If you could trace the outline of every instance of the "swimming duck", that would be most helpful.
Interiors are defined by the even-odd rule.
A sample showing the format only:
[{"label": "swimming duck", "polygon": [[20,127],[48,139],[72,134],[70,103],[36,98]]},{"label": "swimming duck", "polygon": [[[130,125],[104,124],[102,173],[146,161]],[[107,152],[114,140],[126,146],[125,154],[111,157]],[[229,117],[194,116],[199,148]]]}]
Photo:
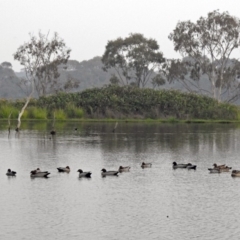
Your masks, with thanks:
[{"label": "swimming duck", "polygon": [[234,177],[240,177],[240,171],[238,170],[232,170],[232,172],[231,176]]},{"label": "swimming duck", "polygon": [[179,168],[188,168],[186,167],[190,165],[186,164],[178,164],[175,162],[173,162],[173,167],[174,169]]},{"label": "swimming duck", "polygon": [[213,165],[214,169],[220,169],[221,172],[230,172],[228,171],[232,169],[232,168],[225,165],[226,164],[222,165],[217,165],[215,162]]},{"label": "swimming duck", "polygon": [[128,167],[127,165],[126,167],[120,166],[118,171],[120,172],[129,171],[130,169],[129,165]]},{"label": "swimming duck", "polygon": [[66,168],[62,167],[57,168],[59,172],[70,172],[70,167],[68,166],[64,167]]},{"label": "swimming duck", "polygon": [[7,173],[5,174],[8,176],[16,176],[16,172],[15,171],[11,171],[11,169],[8,169]]},{"label": "swimming duck", "polygon": [[40,172],[42,171],[32,170],[30,173],[32,174],[29,176],[34,177],[43,177],[47,178],[50,173],[48,171]]},{"label": "swimming duck", "polygon": [[226,167],[226,165],[225,164],[221,165],[217,165],[215,162],[213,165],[214,168],[218,168],[221,169]]},{"label": "swimming duck", "polygon": [[84,177],[90,178],[92,173],[90,172],[83,172],[82,169],[80,169],[76,172],[79,172],[79,178]]},{"label": "swimming duck", "polygon": [[209,173],[221,173],[222,172],[221,169],[217,168],[209,168],[207,169],[211,172]]},{"label": "swimming duck", "polygon": [[220,171],[223,172],[230,172],[228,171],[232,169],[232,168],[227,166],[224,168],[220,168]]},{"label": "swimming duck", "polygon": [[196,170],[196,167],[198,166],[194,165],[193,165],[190,163],[187,164],[187,169],[191,169]]},{"label": "swimming duck", "polygon": [[152,165],[152,163],[148,163],[142,162],[141,167],[144,168],[151,167]]},{"label": "swimming duck", "polygon": [[103,168],[101,171],[103,172],[101,173],[103,177],[104,176],[109,176],[107,175],[117,176],[119,172],[117,171],[105,171],[107,170]]}]

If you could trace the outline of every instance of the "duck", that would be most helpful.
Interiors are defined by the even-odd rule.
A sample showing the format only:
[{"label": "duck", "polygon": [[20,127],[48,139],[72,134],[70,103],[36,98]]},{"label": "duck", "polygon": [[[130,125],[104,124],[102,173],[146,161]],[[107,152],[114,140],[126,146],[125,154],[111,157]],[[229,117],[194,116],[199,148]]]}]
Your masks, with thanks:
[{"label": "duck", "polygon": [[230,172],[228,171],[232,169],[232,168],[227,166],[224,168],[220,168],[221,172]]},{"label": "duck", "polygon": [[187,164],[187,169],[191,169],[196,170],[196,167],[198,166],[194,165],[193,165],[190,163]]},{"label": "duck", "polygon": [[214,169],[220,169],[222,173],[223,172],[230,172],[228,171],[232,169],[232,168],[225,165],[226,164],[222,165],[217,165],[215,162],[213,165]]},{"label": "duck", "polygon": [[70,172],[70,167],[68,166],[64,167],[66,168],[62,167],[57,168],[59,172]]},{"label": "duck", "polygon": [[37,172],[35,173],[41,172],[40,168],[37,168],[31,171],[32,172]]},{"label": "duck", "polygon": [[84,170],[80,169],[76,172],[79,172],[79,178],[84,177],[91,178],[91,174],[93,173],[89,172],[84,172],[82,171]]},{"label": "duck", "polygon": [[47,178],[50,173],[48,171],[40,172],[42,171],[32,170],[30,173],[32,174],[29,176],[34,177],[43,177]]},{"label": "duck", "polygon": [[234,177],[240,177],[240,170],[232,170],[231,176]]},{"label": "duck", "polygon": [[124,172],[125,170],[125,172],[130,170],[130,168],[131,167],[127,166],[126,167],[120,166],[118,171],[120,172]]},{"label": "duck", "polygon": [[174,169],[179,168],[188,168],[186,167],[191,165],[187,164],[178,164],[175,162],[173,162],[173,167]]},{"label": "duck", "polygon": [[209,168],[207,169],[211,172],[209,173],[221,173],[222,172],[221,169],[217,168]]},{"label": "duck", "polygon": [[107,171],[104,167],[101,171],[103,172],[101,173],[103,177],[104,176],[109,176],[107,175],[117,176],[119,172],[117,171]]},{"label": "duck", "polygon": [[221,168],[221,169],[226,167],[226,165],[225,164],[221,165],[217,165],[215,162],[213,165],[214,168]]},{"label": "duck", "polygon": [[12,169],[8,169],[6,175],[9,176],[16,176],[16,173],[18,172],[12,171],[10,170]]},{"label": "duck", "polygon": [[148,163],[142,162],[141,167],[144,168],[151,167],[152,165],[152,163]]}]

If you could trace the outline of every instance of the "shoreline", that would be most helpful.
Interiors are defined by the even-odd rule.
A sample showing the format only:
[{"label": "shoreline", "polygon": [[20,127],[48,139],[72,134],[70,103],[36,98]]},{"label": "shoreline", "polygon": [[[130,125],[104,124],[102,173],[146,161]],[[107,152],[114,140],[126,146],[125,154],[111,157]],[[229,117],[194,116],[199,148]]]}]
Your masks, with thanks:
[{"label": "shoreline", "polygon": [[[56,122],[106,122],[113,123],[117,122],[134,123],[134,122],[139,123],[139,122],[144,123],[182,123],[186,124],[199,123],[218,123],[227,124],[236,123],[240,123],[240,120],[224,120],[219,119],[215,120],[207,119],[191,119],[181,120],[173,118],[165,119],[116,119],[111,119],[105,118],[107,119],[101,118],[103,119],[86,118],[83,118],[79,119],[55,119]],[[39,122],[50,122],[55,120],[53,119],[21,119],[22,122],[32,121]],[[0,121],[7,121],[10,119],[4,118],[0,118]],[[11,119],[11,121],[17,121],[17,119]]]}]

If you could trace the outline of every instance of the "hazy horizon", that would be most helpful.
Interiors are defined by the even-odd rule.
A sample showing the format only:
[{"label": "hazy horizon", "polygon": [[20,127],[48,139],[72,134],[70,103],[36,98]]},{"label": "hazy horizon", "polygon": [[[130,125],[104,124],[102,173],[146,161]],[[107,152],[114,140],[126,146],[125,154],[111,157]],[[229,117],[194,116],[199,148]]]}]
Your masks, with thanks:
[{"label": "hazy horizon", "polygon": [[[2,10],[0,17],[1,24],[0,28],[3,37],[0,40],[0,62],[7,61],[12,63],[14,71],[19,71],[22,67],[18,62],[13,60],[13,54],[19,46],[30,40],[29,33],[36,35],[40,31],[45,34],[50,32],[50,36],[56,31],[72,50],[70,59],[81,61],[91,59],[96,56],[100,56],[104,53],[105,47],[108,41],[121,37],[125,38],[131,33],[142,33],[145,37],[157,40],[161,50],[166,58],[176,58],[180,55],[174,51],[172,42],[167,38],[175,27],[178,21],[190,20],[194,22],[202,16],[206,17],[208,12],[218,9],[221,11],[228,11],[232,16],[240,17],[240,13],[238,13],[238,3],[232,0],[226,1],[221,0],[217,1],[209,0],[204,0],[200,2],[185,0],[174,0],[164,1],[154,0],[148,1],[138,0],[114,0],[116,1],[104,0],[101,1],[93,0],[88,1],[84,0],[65,0],[57,2],[52,0],[37,0],[33,1],[27,0],[10,0],[0,2],[0,6]],[[239,50],[234,53],[233,57],[238,58]]]}]

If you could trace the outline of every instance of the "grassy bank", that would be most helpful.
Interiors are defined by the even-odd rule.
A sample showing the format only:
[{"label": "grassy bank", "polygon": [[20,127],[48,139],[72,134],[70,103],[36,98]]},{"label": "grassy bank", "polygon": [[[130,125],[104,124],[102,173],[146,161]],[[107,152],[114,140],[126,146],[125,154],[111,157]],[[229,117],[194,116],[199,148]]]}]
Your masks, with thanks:
[{"label": "grassy bank", "polygon": [[[102,88],[95,88],[86,90],[82,92],[69,94],[63,93],[47,97],[42,97],[39,99],[32,99],[23,116],[23,119],[40,119],[38,120],[52,119],[55,114],[55,119],[59,120],[76,119],[84,121],[88,120],[97,121],[101,120],[110,121],[116,121],[116,119],[126,121],[143,121],[178,122],[185,122],[189,123],[196,122],[231,122],[240,120],[240,111],[238,107],[234,105],[223,103],[219,103],[215,100],[211,98],[194,94],[184,93],[173,90],[164,90],[142,89],[129,87],[109,86]],[[13,102],[2,100],[0,102],[0,118],[8,118],[11,111],[11,118],[17,118],[19,110],[23,107],[24,101],[20,101]]]}]

